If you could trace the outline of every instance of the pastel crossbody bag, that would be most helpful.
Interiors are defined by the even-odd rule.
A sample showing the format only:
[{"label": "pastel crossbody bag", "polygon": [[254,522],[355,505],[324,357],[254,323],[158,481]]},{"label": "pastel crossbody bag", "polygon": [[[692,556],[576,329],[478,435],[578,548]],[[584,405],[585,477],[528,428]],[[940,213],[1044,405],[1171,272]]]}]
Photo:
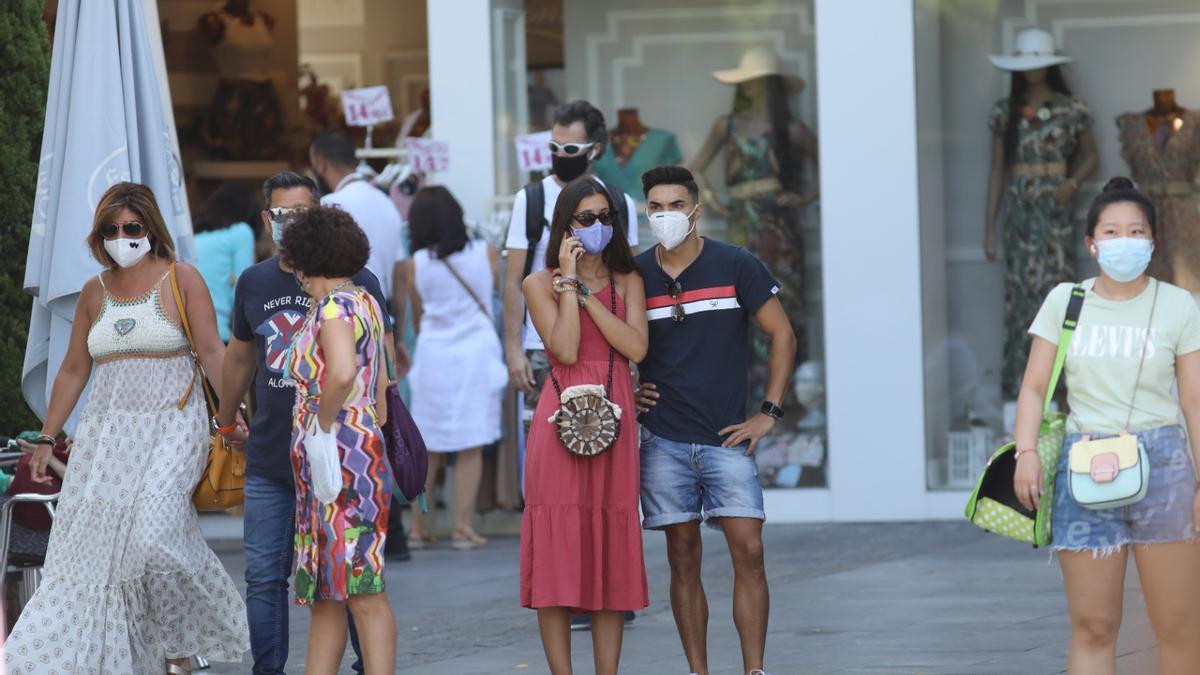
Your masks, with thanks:
[{"label": "pastel crossbody bag", "polygon": [[1115,436],[1097,439],[1086,436],[1072,445],[1069,451],[1069,492],[1074,501],[1083,507],[1095,510],[1111,509],[1136,503],[1146,496],[1149,480],[1149,463],[1146,450],[1140,438],[1128,431],[1131,422],[1152,328],[1160,282],[1154,280],[1155,290],[1146,331],[1139,356],[1138,367],[1126,421],[1120,432]]}]

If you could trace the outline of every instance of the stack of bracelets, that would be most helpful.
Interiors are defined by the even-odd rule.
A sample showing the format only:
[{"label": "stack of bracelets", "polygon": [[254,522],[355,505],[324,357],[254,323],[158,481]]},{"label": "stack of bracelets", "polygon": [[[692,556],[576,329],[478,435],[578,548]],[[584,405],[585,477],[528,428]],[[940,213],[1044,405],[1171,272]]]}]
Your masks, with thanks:
[{"label": "stack of bracelets", "polygon": [[566,292],[575,292],[578,297],[578,302],[581,307],[585,305],[587,298],[591,293],[587,286],[577,278],[571,277],[556,277],[553,286],[554,292],[560,294]]}]

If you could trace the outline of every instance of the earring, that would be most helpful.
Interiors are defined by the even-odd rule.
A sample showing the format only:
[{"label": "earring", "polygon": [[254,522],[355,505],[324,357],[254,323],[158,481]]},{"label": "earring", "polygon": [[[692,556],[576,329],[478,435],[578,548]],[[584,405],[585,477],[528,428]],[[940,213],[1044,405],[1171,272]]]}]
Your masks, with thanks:
[{"label": "earring", "polygon": [[304,287],[307,291],[308,290],[312,288],[312,283],[309,281],[305,281],[304,283]]}]

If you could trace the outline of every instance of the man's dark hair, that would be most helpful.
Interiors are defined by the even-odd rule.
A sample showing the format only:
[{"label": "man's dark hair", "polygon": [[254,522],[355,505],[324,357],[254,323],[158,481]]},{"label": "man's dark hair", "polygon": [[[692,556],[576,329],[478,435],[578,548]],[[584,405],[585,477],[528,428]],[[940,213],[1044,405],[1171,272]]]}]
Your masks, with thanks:
[{"label": "man's dark hair", "polygon": [[588,141],[598,146],[594,159],[599,159],[605,152],[608,142],[608,132],[603,114],[596,107],[584,100],[575,100],[558,106],[554,112],[553,119],[554,125],[568,126],[576,122],[582,122]]},{"label": "man's dark hair", "polygon": [[650,190],[659,185],[679,185],[685,187],[693,202],[699,202],[699,189],[692,173],[687,168],[680,166],[664,165],[646,171],[642,176],[642,184],[644,193],[648,199]]},{"label": "man's dark hair", "polygon": [[432,257],[442,259],[464,249],[469,239],[461,206],[448,189],[441,186],[430,186],[421,189],[414,195],[409,212],[409,227],[410,251],[414,253],[424,248],[429,248]]},{"label": "man's dark hair", "polygon": [[320,197],[317,186],[314,181],[307,177],[292,171],[282,171],[268,178],[262,185],[263,201],[263,208],[270,208],[271,200],[274,190],[286,190],[301,187],[308,189],[314,201],[319,203]]},{"label": "man's dark hair", "polygon": [[364,268],[369,258],[370,246],[367,237],[350,214],[338,208],[316,207],[305,210],[284,231],[279,253],[287,265],[308,276],[329,278],[352,277]]},{"label": "man's dark hair", "polygon": [[355,147],[348,137],[341,131],[335,129],[321,132],[313,139],[311,147],[314,154],[325,159],[339,167],[352,167],[356,165]]}]

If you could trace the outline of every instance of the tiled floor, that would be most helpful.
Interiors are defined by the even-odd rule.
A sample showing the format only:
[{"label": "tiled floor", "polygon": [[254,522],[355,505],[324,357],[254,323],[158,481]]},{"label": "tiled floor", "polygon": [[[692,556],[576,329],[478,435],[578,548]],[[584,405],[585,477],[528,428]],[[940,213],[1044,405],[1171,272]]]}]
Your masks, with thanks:
[{"label": "tiled floor", "polygon": [[[785,525],[768,525],[766,539],[772,604],[767,666],[774,675],[825,673],[1033,674],[1063,672],[1068,627],[1058,568],[1045,553],[978,532],[964,523]],[[406,675],[451,674],[546,673],[533,612],[517,607],[517,541],[496,539],[485,551],[462,553],[443,548],[416,553],[412,562],[388,566],[389,593],[399,624],[399,673]],[[667,599],[667,571],[662,534],[647,533],[646,552],[652,604],[625,634],[622,673],[687,675]],[[740,673],[740,655],[731,616],[732,576],[723,538],[716,532],[705,534],[706,560],[704,579],[710,602],[710,665],[713,675]],[[1121,673],[1155,673],[1158,663],[1132,564],[1126,594],[1126,618],[1119,646]],[[303,668],[308,609],[292,609],[290,670],[298,672]],[[592,673],[589,634],[576,632],[576,674]],[[240,582],[242,562],[238,544],[217,542],[223,561]],[[249,665],[217,664],[212,673],[249,673]]]}]

